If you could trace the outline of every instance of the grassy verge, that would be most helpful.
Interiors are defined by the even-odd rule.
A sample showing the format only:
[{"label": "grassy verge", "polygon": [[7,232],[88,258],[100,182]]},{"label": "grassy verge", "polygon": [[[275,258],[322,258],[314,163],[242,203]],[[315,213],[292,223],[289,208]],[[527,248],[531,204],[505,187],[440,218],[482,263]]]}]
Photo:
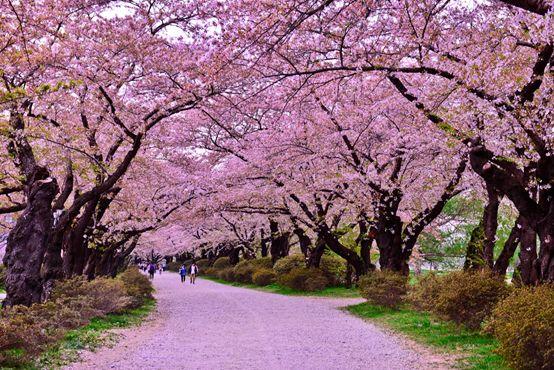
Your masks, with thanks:
[{"label": "grassy verge", "polygon": [[360,296],[358,290],[354,288],[338,287],[328,287],[321,291],[309,292],[300,291],[274,284],[262,287],[252,284],[246,284],[234,282],[230,282],[218,278],[207,276],[202,276],[202,278],[222,284],[253,289],[271,293],[295,296],[310,296],[323,297],[346,298],[359,298]]},{"label": "grassy verge", "polygon": [[26,369],[46,369],[59,368],[70,363],[75,362],[79,360],[79,351],[84,350],[94,350],[102,346],[112,344],[116,342],[116,336],[108,334],[107,331],[116,328],[123,328],[138,325],[155,307],[155,300],[149,300],[146,304],[136,309],[130,310],[121,314],[110,314],[104,317],[95,318],[86,326],[67,332],[63,339],[58,343],[42,354],[35,362],[24,367]]},{"label": "grassy verge", "polygon": [[469,369],[494,370],[508,369],[501,357],[493,352],[497,347],[497,342],[492,337],[462,328],[452,323],[440,320],[429,314],[404,308],[397,311],[365,303],[347,307],[347,310],[353,314],[363,318],[369,319],[395,331],[406,335],[416,341],[439,351],[455,355],[458,359],[459,368]]}]

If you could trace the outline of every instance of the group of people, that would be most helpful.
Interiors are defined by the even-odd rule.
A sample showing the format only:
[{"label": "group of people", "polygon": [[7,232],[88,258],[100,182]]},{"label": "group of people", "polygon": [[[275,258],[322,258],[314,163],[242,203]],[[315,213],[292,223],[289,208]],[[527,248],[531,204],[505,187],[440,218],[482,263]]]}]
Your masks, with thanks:
[{"label": "group of people", "polygon": [[152,279],[153,279],[156,272],[157,271],[158,271],[160,275],[165,269],[163,265],[161,264],[156,264],[152,262],[148,263],[142,264],[138,267],[142,270],[148,273],[151,280]]},{"label": "group of people", "polygon": [[190,277],[190,284],[195,284],[196,277],[199,271],[198,267],[195,262],[193,262],[188,270],[184,263],[180,268],[179,273],[181,280],[182,283],[186,282],[186,278],[187,274],[188,273]]},{"label": "group of people", "polygon": [[[179,273],[182,283],[186,282],[186,276],[189,275],[190,277],[190,284],[195,284],[196,279],[199,269],[194,261],[187,270],[186,264],[182,264],[179,270]],[[139,267],[144,271],[148,273],[150,279],[153,280],[157,270],[161,274],[165,270],[165,266],[162,264],[156,264],[151,262],[146,264],[141,264]]]}]

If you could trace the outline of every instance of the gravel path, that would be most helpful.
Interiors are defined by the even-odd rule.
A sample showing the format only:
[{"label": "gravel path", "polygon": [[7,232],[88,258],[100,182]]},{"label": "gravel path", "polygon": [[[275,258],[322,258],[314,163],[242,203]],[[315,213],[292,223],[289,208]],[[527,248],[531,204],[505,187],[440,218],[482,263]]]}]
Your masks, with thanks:
[{"label": "gravel path", "polygon": [[155,276],[154,282],[157,290],[158,309],[142,327],[121,330],[122,338],[114,348],[104,348],[94,353],[83,353],[83,362],[71,366],[66,369],[310,369],[436,369],[442,366],[431,356],[417,352],[401,340],[366,322],[338,309],[346,305],[358,303],[359,299],[334,299],[285,296],[219,284],[205,280],[199,280],[196,285],[181,284],[177,275],[172,273]]}]

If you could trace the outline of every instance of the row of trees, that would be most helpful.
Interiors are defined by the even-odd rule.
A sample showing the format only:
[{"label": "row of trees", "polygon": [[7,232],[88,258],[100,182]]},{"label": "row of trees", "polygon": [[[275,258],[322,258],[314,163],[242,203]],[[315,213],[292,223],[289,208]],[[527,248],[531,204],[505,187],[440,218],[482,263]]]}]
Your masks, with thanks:
[{"label": "row of trees", "polygon": [[[317,267],[326,247],[346,260],[358,277],[376,268],[370,250],[378,248],[380,268],[408,274],[409,262],[422,233],[435,227],[447,202],[457,196],[481,197],[487,202],[468,252],[468,268],[489,268],[502,275],[519,246],[521,280],[528,284],[554,280],[553,45],[552,6],[546,1],[513,0],[469,4],[444,0],[391,2],[373,1],[173,1],[169,0],[119,1],[34,1],[22,3],[1,0],[0,68],[2,75],[2,165],[0,177],[0,212],[9,235],[6,253],[8,305],[27,304],[47,298],[53,280],[84,274],[91,277],[113,273],[137,247],[150,251],[152,244],[166,254],[181,249],[199,249],[210,256],[253,257],[258,247],[275,259],[285,256],[294,240],[306,256],[309,266]],[[500,203],[512,206],[518,217],[500,253],[494,256]],[[357,233],[354,243],[348,243],[344,234]]]},{"label": "row of trees", "polygon": [[[517,1],[469,4],[448,1],[408,2],[319,1],[315,2],[290,1],[277,3],[266,2],[245,18],[245,2],[229,4],[228,33],[239,30],[238,49],[230,62],[238,81],[233,94],[208,108],[203,118],[212,124],[200,133],[199,146],[220,155],[209,181],[219,184],[217,202],[212,196],[198,216],[204,221],[206,208],[221,231],[226,229],[228,240],[212,240],[211,246],[235,244],[248,248],[254,241],[239,235],[237,224],[250,231],[263,228],[256,240],[265,245],[264,236],[271,235],[272,244],[294,235],[309,261],[327,247],[348,261],[359,276],[374,268],[370,251],[372,244],[378,247],[380,268],[407,273],[409,259],[422,232],[432,226],[449,200],[460,193],[482,197],[486,202],[481,220],[468,247],[466,268],[488,268],[504,276],[516,249],[520,247],[518,272],[524,284],[554,280],[553,133],[553,41],[550,3]],[[518,215],[500,252],[495,255],[500,202],[508,202]],[[341,239],[345,226],[359,231],[356,249],[344,244]]]}]

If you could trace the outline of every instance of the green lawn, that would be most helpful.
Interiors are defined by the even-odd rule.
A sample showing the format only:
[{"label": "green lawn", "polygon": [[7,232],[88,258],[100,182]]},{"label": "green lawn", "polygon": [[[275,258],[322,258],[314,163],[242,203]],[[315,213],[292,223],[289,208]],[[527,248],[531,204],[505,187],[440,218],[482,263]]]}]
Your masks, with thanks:
[{"label": "green lawn", "polygon": [[106,333],[109,329],[122,328],[137,325],[155,308],[155,300],[150,300],[146,304],[139,308],[120,314],[111,314],[104,317],[92,319],[90,323],[83,327],[67,332],[63,340],[58,343],[45,352],[33,363],[23,368],[28,369],[45,369],[60,368],[79,359],[79,350],[93,350],[108,344],[115,344],[117,336]]},{"label": "green lawn", "polygon": [[336,298],[359,298],[360,296],[358,291],[356,288],[334,287],[325,288],[323,291],[309,292],[300,291],[274,284],[268,286],[262,287],[252,284],[246,284],[226,281],[218,278],[206,276],[202,276],[202,278],[222,284],[253,289],[273,293],[286,295],[301,296],[335,297]]},{"label": "green lawn", "polygon": [[495,369],[508,369],[500,356],[494,353],[497,343],[492,337],[468,330],[451,323],[440,320],[429,314],[405,308],[394,310],[372,305],[367,303],[346,307],[349,312],[365,319],[369,319],[395,331],[406,335],[411,339],[445,353],[452,354],[458,359],[460,368],[490,370]]}]

